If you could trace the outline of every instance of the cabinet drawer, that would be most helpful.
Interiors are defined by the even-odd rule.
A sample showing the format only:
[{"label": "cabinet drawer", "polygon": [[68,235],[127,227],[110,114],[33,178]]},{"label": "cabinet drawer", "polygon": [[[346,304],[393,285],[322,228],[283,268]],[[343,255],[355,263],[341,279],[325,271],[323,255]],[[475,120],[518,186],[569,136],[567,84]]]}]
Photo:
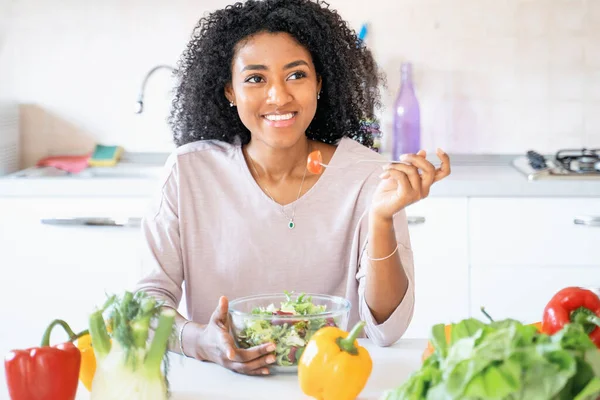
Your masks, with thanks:
[{"label": "cabinet drawer", "polygon": [[592,198],[504,198],[502,199],[471,199],[469,205],[471,265],[486,266],[600,266],[600,199]]},{"label": "cabinet drawer", "polygon": [[505,267],[491,267],[471,268],[471,316],[481,319],[486,320],[480,309],[482,305],[494,319],[513,318],[525,323],[536,322],[541,320],[545,306],[556,292],[563,288],[570,286],[582,286],[593,290],[598,293],[600,286],[600,267],[533,267],[527,268]]},{"label": "cabinet drawer", "polygon": [[447,263],[468,265],[468,256],[467,247],[468,243],[467,204],[467,198],[429,198],[408,207],[406,211],[409,222],[409,231],[416,265],[438,266],[442,269]]}]

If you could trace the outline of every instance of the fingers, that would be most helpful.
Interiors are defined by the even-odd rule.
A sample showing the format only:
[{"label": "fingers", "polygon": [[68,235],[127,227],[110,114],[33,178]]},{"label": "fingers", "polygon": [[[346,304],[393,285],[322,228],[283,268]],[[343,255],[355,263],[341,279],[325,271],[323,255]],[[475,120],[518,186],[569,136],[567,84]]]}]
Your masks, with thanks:
[{"label": "fingers", "polygon": [[417,195],[417,197],[420,197],[421,191],[421,178],[416,167],[412,165],[402,164],[391,164],[385,167],[388,172],[400,182],[398,183],[403,183],[402,175],[409,180],[404,184],[405,193],[407,191],[414,191]]},{"label": "fingers", "polygon": [[211,317],[211,322],[220,328],[217,332],[216,340],[217,348],[216,359],[224,366],[236,372],[251,375],[262,375],[269,374],[268,366],[275,361],[275,356],[271,353],[275,351],[276,347],[273,343],[268,343],[248,349],[242,349],[237,347],[232,336],[229,331],[228,326],[228,299],[223,295],[219,300],[218,304]]},{"label": "fingers", "polygon": [[220,327],[226,329],[228,322],[228,300],[225,296],[221,296],[219,300],[218,304],[215,310],[211,316],[211,322],[213,322]]},{"label": "fingers", "polygon": [[263,375],[269,373],[268,366],[275,362],[275,356],[271,353],[275,351],[275,344],[268,343],[248,349],[241,349],[236,347],[230,334],[223,334],[221,341],[221,350],[225,357],[223,361],[224,366],[236,372],[251,375]]},{"label": "fingers", "polygon": [[395,190],[397,199],[403,206],[411,204],[419,200],[420,196],[417,190],[413,189],[409,176],[404,172],[394,168],[392,168],[386,172],[383,178],[396,182],[386,190]]},{"label": "fingers", "polygon": [[266,375],[270,374],[269,366],[275,362],[275,355],[268,355],[252,361],[247,363],[231,362],[227,367],[235,372],[248,375]]},{"label": "fingers", "polygon": [[272,343],[267,343],[247,349],[236,348],[233,339],[228,333],[223,339],[223,347],[226,351],[225,354],[229,360],[238,362],[245,363],[258,359],[275,351],[275,345]]},{"label": "fingers", "polygon": [[[426,150],[420,150],[415,154],[405,154],[401,156],[400,161],[406,163],[408,163],[415,166],[422,171],[422,180],[421,191],[422,197],[427,197],[429,194],[430,188],[432,184],[443,179],[451,174],[450,159],[446,152],[439,148],[435,151],[438,157],[441,161],[440,167],[436,169],[430,162],[426,160]],[[390,164],[396,166],[401,164]]]},{"label": "fingers", "polygon": [[400,160],[411,164],[422,171],[421,180],[421,193],[423,197],[427,197],[429,194],[430,188],[434,181],[436,173],[435,167],[425,158],[426,154],[425,151],[421,150],[416,154],[406,154],[401,156]]},{"label": "fingers", "polygon": [[438,148],[436,153],[441,162],[440,168],[436,170],[435,178],[434,179],[434,183],[450,175],[451,171],[450,163],[450,159],[447,153],[446,153],[441,149]]}]

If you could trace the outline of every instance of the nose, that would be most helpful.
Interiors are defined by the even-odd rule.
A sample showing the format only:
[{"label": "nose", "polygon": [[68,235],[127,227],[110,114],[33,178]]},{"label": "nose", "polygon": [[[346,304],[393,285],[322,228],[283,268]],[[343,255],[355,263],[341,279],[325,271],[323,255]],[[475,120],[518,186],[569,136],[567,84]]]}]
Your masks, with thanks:
[{"label": "nose", "polygon": [[284,105],[288,103],[292,100],[292,96],[285,84],[285,82],[281,82],[277,81],[270,85],[267,91],[267,103],[278,107]]}]

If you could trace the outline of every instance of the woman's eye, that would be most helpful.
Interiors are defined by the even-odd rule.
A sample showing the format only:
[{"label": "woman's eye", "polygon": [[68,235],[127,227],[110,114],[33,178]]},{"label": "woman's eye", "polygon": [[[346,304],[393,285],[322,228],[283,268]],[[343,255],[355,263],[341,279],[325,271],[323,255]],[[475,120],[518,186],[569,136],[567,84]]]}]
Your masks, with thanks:
[{"label": "woman's eye", "polygon": [[245,81],[245,82],[254,83],[260,83],[262,81],[262,77],[258,76],[249,76]]},{"label": "woman's eye", "polygon": [[306,77],[306,73],[302,71],[297,71],[290,75],[290,79],[296,80],[297,79],[305,78]]}]

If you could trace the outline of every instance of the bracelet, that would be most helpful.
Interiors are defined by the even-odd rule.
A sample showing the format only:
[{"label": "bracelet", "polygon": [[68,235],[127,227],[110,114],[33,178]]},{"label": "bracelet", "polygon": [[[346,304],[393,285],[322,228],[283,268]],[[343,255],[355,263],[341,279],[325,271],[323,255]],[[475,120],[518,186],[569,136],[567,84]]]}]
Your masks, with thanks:
[{"label": "bracelet", "polygon": [[182,325],[179,332],[179,337],[180,351],[183,356],[190,358],[192,357],[187,356],[184,351],[183,348],[183,331],[185,327],[188,323],[193,322],[190,320],[186,320]]},{"label": "bracelet", "polygon": [[368,253],[368,251],[366,251],[366,255],[369,260],[372,261],[380,261],[385,260],[389,258],[393,255],[395,254],[398,249],[398,243],[392,253],[385,257],[381,258],[371,258]]}]

